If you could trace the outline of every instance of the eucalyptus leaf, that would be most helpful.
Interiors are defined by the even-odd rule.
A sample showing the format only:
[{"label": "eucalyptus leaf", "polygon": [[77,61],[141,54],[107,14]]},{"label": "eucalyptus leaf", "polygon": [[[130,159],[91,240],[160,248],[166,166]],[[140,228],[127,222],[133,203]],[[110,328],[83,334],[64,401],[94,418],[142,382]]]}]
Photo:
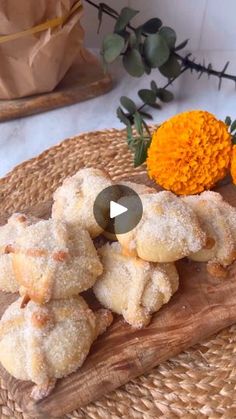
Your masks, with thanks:
[{"label": "eucalyptus leaf", "polygon": [[225,120],[225,124],[228,126],[232,125],[231,124],[231,118],[228,116],[226,116]]},{"label": "eucalyptus leaf", "polygon": [[189,39],[186,40],[181,43],[176,47],[175,46],[175,51],[178,51],[184,48],[185,48],[186,44],[187,46],[188,40]]},{"label": "eucalyptus leaf", "polygon": [[132,9],[128,7],[124,7],[121,11],[121,12],[116,22],[114,30],[115,32],[119,32],[123,30],[128,25],[131,20],[135,16],[139,13],[139,11]]},{"label": "eucalyptus leaf", "polygon": [[126,43],[128,41],[130,36],[130,32],[124,29],[124,30],[119,33],[119,35],[123,37]]},{"label": "eucalyptus leaf", "polygon": [[231,134],[232,133],[236,130],[236,120],[234,120],[231,125],[230,130]]},{"label": "eucalyptus leaf", "polygon": [[139,166],[146,161],[147,157],[147,146],[143,140],[142,138],[140,142],[137,146],[136,145],[134,156],[134,167],[138,167]]},{"label": "eucalyptus leaf", "polygon": [[173,78],[177,77],[180,73],[181,71],[181,67],[177,59],[174,55],[171,55],[166,63],[159,68],[161,74],[170,79]]},{"label": "eucalyptus leaf", "polygon": [[173,93],[163,88],[159,88],[157,92],[157,95],[159,99],[163,102],[167,103],[173,100],[174,96]]},{"label": "eucalyptus leaf", "polygon": [[161,66],[168,60],[169,56],[169,49],[167,44],[164,38],[162,37],[157,33],[158,34],[152,34],[148,36],[147,37],[144,42],[144,52],[145,58],[147,62],[152,68],[156,68]]},{"label": "eucalyptus leaf", "polygon": [[134,140],[132,130],[132,128],[131,124],[126,127],[127,135],[127,142],[128,146],[131,150],[132,152],[133,150],[133,144]]},{"label": "eucalyptus leaf", "polygon": [[153,79],[150,84],[151,88],[156,95],[158,91],[158,87],[155,81]]},{"label": "eucalyptus leaf", "polygon": [[142,110],[139,111],[139,112],[141,116],[147,119],[152,120],[153,118],[153,116],[149,113],[146,112]]},{"label": "eucalyptus leaf", "polygon": [[129,44],[131,48],[137,48],[138,46],[136,34],[134,32],[130,32],[132,33],[129,33]]},{"label": "eucalyptus leaf", "polygon": [[139,113],[139,112],[136,111],[134,115],[134,122],[136,131],[140,134],[138,135],[143,135],[143,121]]},{"label": "eucalyptus leaf", "polygon": [[157,33],[157,32],[162,25],[162,21],[158,18],[152,18],[150,19],[142,25],[142,31],[147,34],[153,34]]},{"label": "eucalyptus leaf", "polygon": [[145,70],[143,61],[140,53],[137,49],[131,48],[133,49],[128,50],[123,57],[123,64],[126,70],[131,76],[136,77],[141,77],[144,73]]},{"label": "eucalyptus leaf", "polygon": [[176,40],[176,34],[174,30],[173,29],[169,27],[164,26],[160,29],[159,33],[165,40],[169,48],[174,48]]},{"label": "eucalyptus leaf", "polygon": [[132,132],[132,127],[130,123],[128,126],[127,124],[127,132],[128,138],[132,140],[133,139]]},{"label": "eucalyptus leaf", "polygon": [[131,114],[136,112],[137,109],[135,104],[132,99],[131,99],[126,96],[121,96],[120,101],[121,105],[129,112],[131,113]]},{"label": "eucalyptus leaf", "polygon": [[142,39],[142,26],[141,26],[136,29],[135,28],[135,33],[137,40],[137,42],[139,45]]},{"label": "eucalyptus leaf", "polygon": [[102,48],[104,60],[108,63],[112,63],[121,53],[125,45],[125,42],[123,37],[117,34],[109,34],[104,38],[103,42],[103,46]]},{"label": "eucalyptus leaf", "polygon": [[146,131],[147,135],[145,138],[146,142],[147,140],[148,146],[149,147],[151,143],[151,133],[147,124],[144,119],[143,121],[143,125]]},{"label": "eucalyptus leaf", "polygon": [[161,110],[162,108],[160,104],[158,103],[153,103],[155,104],[150,104],[149,106],[155,109]]},{"label": "eucalyptus leaf", "polygon": [[232,139],[233,145],[235,145],[236,143],[236,135],[234,135]]},{"label": "eucalyptus leaf", "polygon": [[154,104],[156,101],[156,95],[154,91],[149,89],[142,89],[138,91],[138,94],[142,101],[147,104]]},{"label": "eucalyptus leaf", "polygon": [[131,125],[130,124],[130,121],[129,120],[122,109],[120,108],[122,107],[118,107],[117,110],[117,115],[120,121],[126,125],[127,126]]}]

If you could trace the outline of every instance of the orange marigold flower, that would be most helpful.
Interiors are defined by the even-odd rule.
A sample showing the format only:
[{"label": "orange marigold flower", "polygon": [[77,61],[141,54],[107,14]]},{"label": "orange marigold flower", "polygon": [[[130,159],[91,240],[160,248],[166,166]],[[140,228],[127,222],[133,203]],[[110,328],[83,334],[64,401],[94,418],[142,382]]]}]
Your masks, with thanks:
[{"label": "orange marigold flower", "polygon": [[231,165],[231,174],[233,181],[234,184],[236,184],[236,145],[234,145],[232,150]]},{"label": "orange marigold flower", "polygon": [[182,113],[171,118],[160,126],[154,133],[150,147],[148,151],[147,166],[149,176],[165,189],[170,190],[180,195],[189,194],[195,194],[211,188],[221,179],[225,177],[229,168],[230,164],[232,144],[231,136],[225,123],[217,119],[209,112],[196,110]]}]

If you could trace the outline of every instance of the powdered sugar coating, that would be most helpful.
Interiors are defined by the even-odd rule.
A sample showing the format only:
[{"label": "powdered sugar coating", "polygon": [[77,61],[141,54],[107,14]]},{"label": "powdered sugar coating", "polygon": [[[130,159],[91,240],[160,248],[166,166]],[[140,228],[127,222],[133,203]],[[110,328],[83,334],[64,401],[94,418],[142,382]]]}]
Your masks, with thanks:
[{"label": "powdered sugar coating", "polygon": [[191,259],[198,261],[202,261],[219,264],[225,267],[233,262],[236,257],[236,209],[224,201],[220,194],[212,191],[205,191],[199,195],[189,196],[182,198],[194,211],[198,217],[201,224],[202,228],[206,233],[208,239],[212,240],[213,245],[209,248],[204,248],[190,256]]},{"label": "powdered sugar coating", "polygon": [[16,241],[15,247],[12,251],[13,266],[17,280],[21,287],[21,294],[28,294],[32,300],[40,303],[44,303],[52,299],[64,298],[73,296],[91,287],[95,282],[97,277],[102,271],[102,266],[100,262],[95,248],[88,232],[79,226],[71,228],[65,223],[59,220],[48,219],[40,221],[32,226],[28,226]]},{"label": "powdered sugar coating", "polygon": [[[137,227],[128,233],[117,235],[118,240],[125,249],[129,252],[137,255],[144,260],[155,262],[172,262],[199,250],[204,246],[206,238],[205,234],[201,228],[198,220],[191,208],[172,193],[167,191],[157,193],[140,195],[143,206],[143,216]],[[119,202],[122,204],[122,198]]]},{"label": "powdered sugar coating", "polygon": [[9,246],[13,246],[17,237],[20,236],[25,228],[29,225],[38,221],[35,217],[27,216],[25,214],[15,213],[9,218],[7,223],[0,227],[0,289],[4,291],[11,292],[17,292],[19,288],[17,281],[16,281],[12,265],[12,257],[10,253],[6,253]]},{"label": "powdered sugar coating", "polygon": [[99,251],[104,268],[103,274],[99,277],[93,288],[95,294],[99,301],[106,307],[119,314],[122,314],[125,320],[134,327],[139,328],[148,324],[151,319],[151,314],[160,309],[163,304],[167,303],[178,287],[179,281],[177,272],[174,264],[155,264],[144,261],[136,257],[127,256],[122,253],[122,249],[119,243],[105,244]]},{"label": "powdered sugar coating", "polygon": [[103,229],[98,225],[94,217],[93,210],[93,206],[96,198],[102,190],[112,185],[112,181],[107,173],[99,169],[90,168],[86,168],[78,171],[74,176],[66,178],[61,186],[54,192],[54,203],[52,209],[52,217],[56,219],[62,219],[72,226],[80,224],[83,228],[87,229],[92,237],[95,237],[102,233]]},{"label": "powdered sugar coating", "polygon": [[110,324],[112,320],[111,314],[103,309],[94,314],[88,307],[83,298],[78,296],[78,297],[65,300],[55,300],[44,306],[41,306],[30,301],[24,309],[20,308],[22,300],[21,298],[12,304],[6,311],[2,317],[0,324],[0,360],[5,369],[16,378],[26,380],[30,380],[37,384],[37,388],[33,390],[32,395],[45,397],[52,389],[56,379],[66,376],[82,365],[88,354],[91,345],[98,335],[103,332]]}]

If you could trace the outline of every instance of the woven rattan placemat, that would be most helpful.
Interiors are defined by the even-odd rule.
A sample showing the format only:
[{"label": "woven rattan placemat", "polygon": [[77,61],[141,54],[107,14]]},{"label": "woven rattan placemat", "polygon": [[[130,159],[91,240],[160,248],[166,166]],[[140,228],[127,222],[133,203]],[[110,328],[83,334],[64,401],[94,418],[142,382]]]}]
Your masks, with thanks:
[{"label": "woven rattan placemat", "polygon": [[[99,400],[64,417],[66,418],[110,419],[169,418],[182,418],[186,419],[195,418],[236,418],[236,326],[232,326],[211,339],[204,342],[185,352],[154,369],[149,373],[129,382],[129,383]],[[125,141],[125,131],[107,130],[85,134],[66,140],[37,157],[18,166],[4,178],[0,180],[0,212],[9,214],[49,199],[52,193],[65,177],[72,174],[82,167],[89,166],[104,167],[116,181],[137,173],[145,173],[145,167],[134,169],[131,156]],[[1,418],[27,418],[14,402],[1,379],[0,386],[0,404]]]}]

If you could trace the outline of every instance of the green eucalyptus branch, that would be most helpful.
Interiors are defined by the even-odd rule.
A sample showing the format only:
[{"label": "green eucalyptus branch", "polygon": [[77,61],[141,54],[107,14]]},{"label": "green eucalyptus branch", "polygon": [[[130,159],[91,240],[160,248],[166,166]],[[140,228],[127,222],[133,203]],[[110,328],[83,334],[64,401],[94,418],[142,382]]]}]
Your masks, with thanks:
[{"label": "green eucalyptus branch", "polygon": [[[174,54],[177,59],[181,61],[182,65],[187,67],[191,71],[195,71],[201,75],[205,73],[209,76],[213,75],[221,79],[223,78],[231,80],[236,83],[236,76],[234,75],[225,73],[226,70],[229,64],[229,62],[226,63],[222,71],[218,71],[213,69],[211,64],[205,65],[205,63],[201,64],[200,63],[196,63],[194,58],[191,60],[189,57],[193,54],[188,54],[185,58],[176,52],[183,48],[187,45],[188,39],[175,48]],[[99,11],[99,30],[102,22],[102,14],[104,13],[116,20],[117,20],[120,15],[117,11],[112,8],[104,3],[97,4],[91,0],[84,0],[88,3],[94,7]],[[138,28],[133,27],[129,22],[126,27],[134,31]],[[149,20],[154,21],[156,20],[161,21],[157,17]],[[135,11],[135,15],[139,13],[138,11]],[[141,33],[146,37],[147,36],[145,33]],[[124,8],[127,9],[129,8]]]},{"label": "green eucalyptus branch", "polygon": [[[161,108],[160,102],[167,103],[173,99],[173,93],[166,89],[183,73],[188,70],[198,73],[198,79],[204,74],[211,76],[216,76],[219,80],[219,90],[223,79],[230,79],[236,83],[236,76],[226,73],[229,62],[226,63],[222,71],[214,70],[211,64],[205,65],[205,62],[197,64],[191,54],[183,56],[178,52],[187,45],[188,40],[176,45],[177,36],[174,30],[169,27],[163,26],[162,21],[156,17],[151,19],[136,28],[129,22],[140,12],[128,7],[123,8],[120,13],[104,3],[97,4],[92,0],[84,0],[98,10],[99,30],[101,26],[104,13],[116,21],[113,33],[109,34],[104,38],[101,53],[105,69],[111,63],[120,57],[122,58],[123,66],[130,75],[134,77],[140,77],[144,74],[150,74],[153,70],[157,70],[169,80],[163,87],[158,87],[154,80],[151,81],[150,88],[141,89],[137,92],[142,103],[139,107],[135,104],[133,100],[123,95],[120,100],[121,104],[117,110],[117,114],[120,120],[126,125],[127,131],[127,141],[130,148],[134,153],[134,161],[135,167],[143,163],[146,159],[148,148],[151,142],[151,135],[145,120],[153,117],[145,110],[148,107],[159,109]],[[137,135],[132,129],[132,126],[135,126]]]}]

